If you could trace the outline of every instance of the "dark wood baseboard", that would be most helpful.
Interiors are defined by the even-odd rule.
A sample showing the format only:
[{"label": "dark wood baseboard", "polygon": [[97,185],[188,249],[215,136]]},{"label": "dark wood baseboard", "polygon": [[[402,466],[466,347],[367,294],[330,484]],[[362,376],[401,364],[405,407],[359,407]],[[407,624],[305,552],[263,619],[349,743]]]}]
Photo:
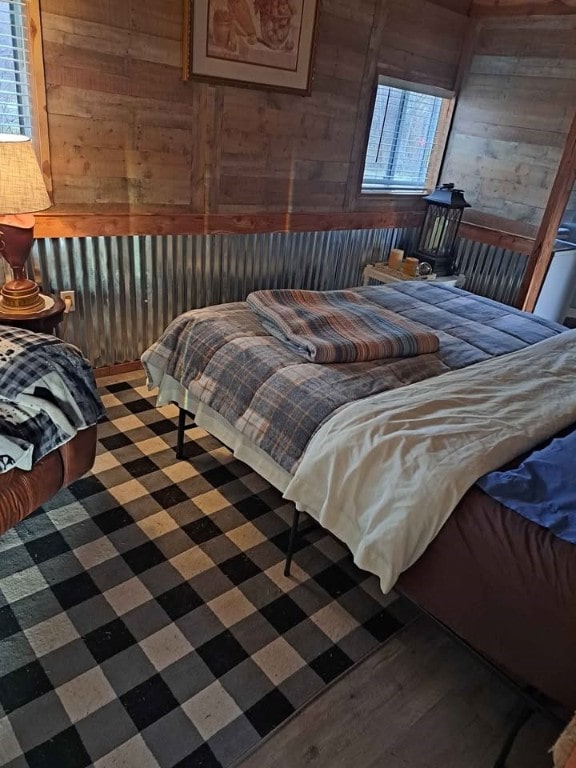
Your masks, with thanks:
[{"label": "dark wood baseboard", "polygon": [[133,361],[114,365],[95,368],[94,373],[95,378],[100,378],[110,376],[118,375],[144,369],[140,361]]}]

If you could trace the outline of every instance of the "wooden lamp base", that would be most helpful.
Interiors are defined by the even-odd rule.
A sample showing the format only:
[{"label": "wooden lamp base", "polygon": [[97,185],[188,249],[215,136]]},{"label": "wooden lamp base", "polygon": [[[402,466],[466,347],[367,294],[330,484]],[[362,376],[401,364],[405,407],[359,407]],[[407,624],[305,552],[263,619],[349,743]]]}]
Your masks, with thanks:
[{"label": "wooden lamp base", "polygon": [[45,306],[44,300],[40,294],[40,290],[37,284],[28,279],[22,278],[7,282],[0,291],[0,314],[23,315],[33,314],[43,310]]}]

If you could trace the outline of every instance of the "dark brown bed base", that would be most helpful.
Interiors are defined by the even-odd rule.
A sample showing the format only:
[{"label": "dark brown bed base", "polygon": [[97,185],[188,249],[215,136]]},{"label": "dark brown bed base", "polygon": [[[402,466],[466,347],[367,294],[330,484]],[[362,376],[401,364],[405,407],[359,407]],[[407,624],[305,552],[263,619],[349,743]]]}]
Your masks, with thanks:
[{"label": "dark brown bed base", "polygon": [[[562,728],[576,708],[576,560],[574,547],[494,500],[474,485],[463,498],[438,535],[414,565],[402,573],[394,589],[411,601],[496,672],[524,698],[524,705],[513,722],[491,768],[504,768],[518,733],[534,713],[540,712]],[[289,574],[301,514],[295,508],[286,559],[285,576]]]},{"label": "dark brown bed base", "polygon": [[[553,536],[549,531],[527,520],[491,498],[474,485],[461,501],[436,538],[416,563],[400,575],[397,589],[503,674],[526,699],[526,704],[511,727],[492,768],[503,768],[520,729],[538,709],[559,723],[566,722],[576,707],[576,554],[574,546]],[[554,702],[560,704],[562,711],[550,705]]]},{"label": "dark brown bed base", "polygon": [[489,497],[474,486],[464,497],[439,534],[418,561],[400,576],[398,586],[402,592],[518,681],[535,688],[570,711],[576,710],[576,550],[574,545],[557,538],[547,530],[527,520]]}]

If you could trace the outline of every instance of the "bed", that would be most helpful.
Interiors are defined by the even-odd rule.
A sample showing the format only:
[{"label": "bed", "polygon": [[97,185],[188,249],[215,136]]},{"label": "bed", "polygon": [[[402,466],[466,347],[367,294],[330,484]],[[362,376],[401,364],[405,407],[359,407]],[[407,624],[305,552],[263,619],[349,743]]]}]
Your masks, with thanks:
[{"label": "bed", "polygon": [[54,336],[36,333],[4,325],[0,329],[0,534],[45,502],[61,488],[81,476],[93,465],[96,446],[96,424],[103,414],[103,407],[97,392],[90,363],[84,359],[79,350]]},{"label": "bed", "polygon": [[[305,359],[272,334],[252,307],[240,302],[192,311],[177,318],[142,357],[150,385],[159,386],[159,404],[176,401],[197,423],[230,447],[235,454],[351,547],[356,563],[378,574],[385,592],[393,585],[513,677],[573,711],[576,707],[576,553],[574,544],[487,495],[473,482],[503,465],[512,470],[557,434],[567,432],[576,421],[574,342],[576,331],[452,287],[408,282],[354,289],[357,301],[415,324],[438,337],[439,349],[416,355],[325,364]],[[392,519],[395,539],[380,531],[382,516]],[[423,440],[422,422],[435,423],[432,443]],[[441,461],[429,463],[429,456],[441,456]]]}]

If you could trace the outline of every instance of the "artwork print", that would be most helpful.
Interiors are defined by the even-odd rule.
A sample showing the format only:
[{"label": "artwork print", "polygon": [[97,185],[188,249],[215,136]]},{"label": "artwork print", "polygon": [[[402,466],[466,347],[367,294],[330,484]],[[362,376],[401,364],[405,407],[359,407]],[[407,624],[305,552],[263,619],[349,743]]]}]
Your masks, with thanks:
[{"label": "artwork print", "polygon": [[221,57],[232,60],[295,71],[297,63],[298,44],[302,20],[302,0],[209,0],[209,21],[208,54],[214,58]]},{"label": "artwork print", "polygon": [[189,43],[187,76],[231,80],[241,84],[250,84],[273,87],[283,90],[309,91],[313,47],[317,8],[317,0],[192,0],[189,10]]}]

